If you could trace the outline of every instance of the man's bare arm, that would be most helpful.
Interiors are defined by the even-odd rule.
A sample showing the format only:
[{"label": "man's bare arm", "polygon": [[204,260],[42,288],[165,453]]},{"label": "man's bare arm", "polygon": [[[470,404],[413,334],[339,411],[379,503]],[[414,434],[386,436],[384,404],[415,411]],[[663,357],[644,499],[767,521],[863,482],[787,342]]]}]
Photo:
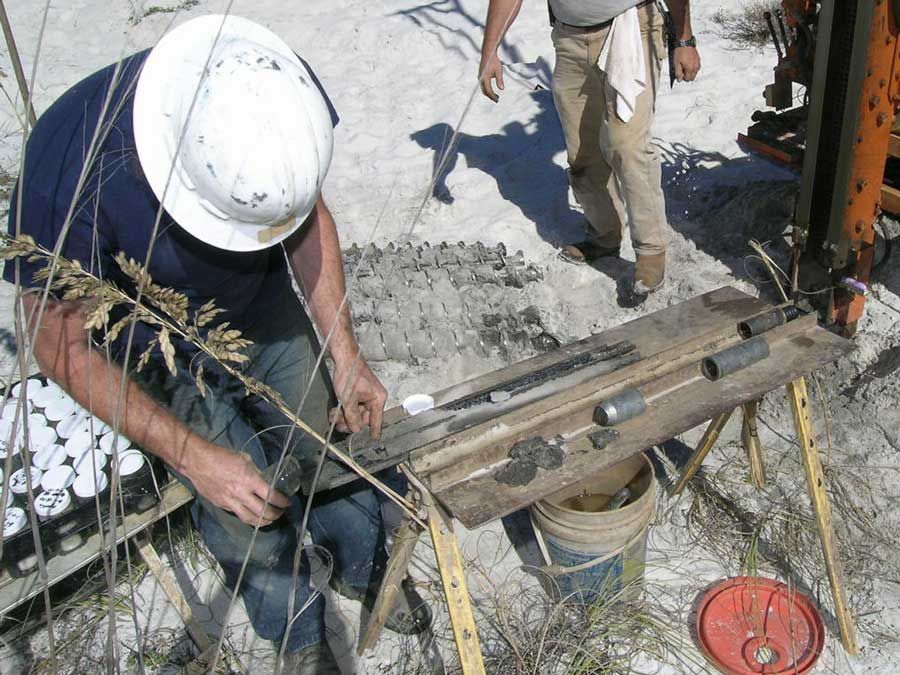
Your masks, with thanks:
[{"label": "man's bare arm", "polygon": [[509,28],[517,16],[521,6],[522,0],[490,0],[487,15],[481,51],[481,59],[479,69],[479,76],[483,94],[495,102],[499,100],[499,95],[494,91],[491,80],[495,80],[498,89],[504,90],[503,69],[497,54],[500,44]]},{"label": "man's bare arm", "polygon": [[336,392],[341,402],[342,416],[337,420],[340,430],[360,431],[364,426],[370,426],[374,437],[380,436],[383,410],[387,397],[387,392],[361,356],[357,361],[359,347],[353,331],[348,302],[341,307],[346,291],[342,258],[336,224],[321,195],[303,228],[286,240],[285,246],[291,266],[307,300],[315,322],[321,334],[328,338],[328,348],[334,362],[334,381]]},{"label": "man's bare arm", "polygon": [[[197,491],[218,506],[232,512],[247,524],[255,525],[261,512],[263,525],[273,522],[290,502],[275,491],[265,503],[268,487],[249,457],[209,442],[194,432],[148,395],[134,382],[128,378],[123,406],[118,417],[120,432],[191,480]],[[69,392],[77,402],[111,425],[115,423],[123,370],[89,345],[85,325],[85,313],[81,302],[48,300],[39,330],[30,327],[36,361],[42,372]],[[26,316],[36,316],[32,311],[39,297],[30,294],[22,297]]]},{"label": "man's bare arm", "polygon": [[[696,78],[701,66],[699,54],[695,47],[680,47],[675,49],[674,58],[676,80],[681,81],[692,81]],[[690,17],[690,0],[667,0],[667,4],[672,17],[676,40],[689,40],[693,35]]]}]

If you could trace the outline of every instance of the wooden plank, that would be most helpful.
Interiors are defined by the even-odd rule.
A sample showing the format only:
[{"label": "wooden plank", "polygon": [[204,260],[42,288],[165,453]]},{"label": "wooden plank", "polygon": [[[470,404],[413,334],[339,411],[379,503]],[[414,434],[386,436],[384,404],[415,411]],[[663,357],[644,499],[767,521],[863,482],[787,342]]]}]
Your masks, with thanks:
[{"label": "wooden plank", "polygon": [[136,536],[136,544],[138,552],[175,608],[184,623],[188,633],[201,652],[205,652],[214,645],[203,628],[194,616],[192,610],[183,593],[174,574],[163,562],[154,547],[147,532],[143,531]]},{"label": "wooden plank", "polygon": [[406,518],[398,529],[378,594],[367,623],[361,634],[357,651],[360,656],[366,651],[374,647],[380,636],[393,606],[403,580],[408,573],[408,566],[415,548],[421,529],[412,519]]},{"label": "wooden plank", "polygon": [[[667,357],[692,344],[707,345],[722,339],[738,340],[736,326],[739,321],[769,308],[767,303],[730,287],[724,287],[674,306],[653,313],[541,356],[503,368],[435,394],[437,409],[412,417],[395,417],[395,423],[385,427],[380,449],[358,433],[353,439],[352,455],[367,471],[374,472],[406,460],[413,452],[417,457],[428,453],[437,461],[436,451],[482,434],[485,428],[491,427],[498,416],[514,411],[519,418],[534,415],[535,399],[545,399],[548,406],[555,404],[550,395],[557,391],[564,398],[576,390],[583,394],[596,386],[597,373],[588,368],[579,369],[565,376],[556,378],[522,396],[514,396],[506,403],[485,405],[460,411],[452,409],[454,402],[478,392],[489,392],[504,383],[579,355],[623,342],[632,344],[643,359],[657,358],[659,368],[674,369]],[[324,468],[319,489],[327,489],[355,480],[354,476],[332,462]]]},{"label": "wooden plank", "polygon": [[766,483],[764,449],[758,435],[757,417],[758,401],[749,401],[742,406],[743,414],[741,440],[747,454],[750,466],[750,480],[752,485],[758,489],[764,488]]},{"label": "wooden plank", "polygon": [[800,377],[786,385],[807,478],[827,571],[832,591],[836,617],[840,628],[842,642],[845,649],[850,655],[856,655],[860,651],[854,623],[847,602],[843,570],[837,551],[830,504],[825,486],[825,479],[820,459],[816,437],[812,429],[810,406],[805,379]]},{"label": "wooden plank", "polygon": [[883,184],[881,190],[881,207],[883,211],[894,214],[900,214],[900,190],[886,184]]},{"label": "wooden plank", "polygon": [[465,567],[456,537],[449,517],[443,510],[426,492],[422,497],[428,516],[429,530],[431,535],[443,587],[445,593],[453,631],[463,675],[486,675],[475,621],[465,575]]},{"label": "wooden plank", "polygon": [[[160,489],[162,498],[159,504],[145,512],[125,515],[124,524],[121,518],[117,519],[117,544],[136,534],[192,500],[193,496],[187,488],[175,480]],[[102,534],[98,531],[88,536],[84,544],[73,551],[55,556],[47,560],[48,585],[52,585],[92,562],[102,554],[108,552],[108,533]],[[37,571],[22,578],[4,577],[0,582],[0,616],[42,592],[44,587]]]},{"label": "wooden plank", "polygon": [[[615,427],[618,436],[601,450],[572,443],[598,428],[577,418],[570,421],[573,433],[563,434],[567,452],[562,467],[551,470],[540,469],[534,479],[526,485],[510,485],[496,481],[494,475],[507,461],[494,463],[482,462],[480,467],[454,482],[442,483],[435,495],[466,527],[473,528],[524,507],[545,496],[557,492],[647,448],[670,439],[723,412],[760,397],[765,393],[838,358],[852,349],[851,343],[814,325],[814,316],[809,320],[799,319],[766,333],[771,353],[768,358],[713,383],[699,374],[699,363],[682,369],[683,384],[654,392],[646,413]],[[500,457],[508,454],[510,446],[500,446]],[[548,435],[558,434],[557,427],[548,430]],[[479,466],[475,457],[468,466]]]},{"label": "wooden plank", "polygon": [[[655,380],[667,387],[671,375],[689,367],[699,374],[695,366],[701,358],[741,339],[736,331],[738,320],[767,308],[765,303],[735,291],[733,295],[721,302],[709,302],[711,298],[704,296],[647,316],[609,331],[615,338],[633,342],[645,358],[635,364],[574,386],[559,382],[555,393],[496,419],[488,419],[483,423],[424,446],[410,455],[413,468],[419,475],[428,475],[430,487],[435,490],[463,475],[502,458],[512,444],[539,435],[547,437],[560,433],[569,435],[573,428],[592,426],[593,408],[605,398],[627,387],[639,387]],[[644,392],[650,396],[659,392]]]},{"label": "wooden plank", "polygon": [[896,133],[892,132],[889,138],[888,149],[888,155],[896,158],[900,158],[900,136]]},{"label": "wooden plank", "polygon": [[715,444],[734,411],[732,409],[720,414],[709,423],[697,447],[690,458],[673,490],[673,494],[677,495],[681,493],[688,482],[692,479]]},{"label": "wooden plank", "polygon": [[638,388],[647,400],[662,396],[683,385],[685,381],[700,377],[699,363],[702,358],[740,341],[735,326],[730,323],[721,332],[700,335],[685,343],[677,343],[669,349],[626,368],[575,387],[564,387],[557,393],[531,405],[458,434],[442,446],[434,444],[412,454],[412,466],[418,472],[427,476],[432,490],[438,491],[493,463],[505,460],[513,444],[539,436],[548,439],[557,435],[571,438],[594,427],[593,416],[595,407],[604,400],[626,389]]}]

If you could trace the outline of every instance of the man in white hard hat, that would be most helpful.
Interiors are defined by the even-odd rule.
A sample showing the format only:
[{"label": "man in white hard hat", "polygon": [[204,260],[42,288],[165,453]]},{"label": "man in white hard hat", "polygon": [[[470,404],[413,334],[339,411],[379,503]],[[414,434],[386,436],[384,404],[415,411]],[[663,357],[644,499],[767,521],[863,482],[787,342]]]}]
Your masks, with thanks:
[{"label": "man in white hard hat", "polygon": [[[311,70],[283,41],[261,26],[237,17],[207,16],[192,20],[171,31],[155,47],[91,75],[68,91],[41,117],[28,141],[25,167],[10,212],[10,234],[21,232],[119,286],[134,291],[134,284],[113,260],[119,251],[147,267],[154,284],[186,294],[190,318],[211,300],[223,313],[217,318],[253,341],[243,371],[273,388],[312,427],[324,435],[332,413],[343,430],[380,432],[386,391],[359,354],[347,306],[340,307],[345,288],[337,229],[320,191],[331,160],[335,114]],[[43,372],[68,390],[75,399],[172,468],[197,493],[191,515],[233,588],[248,550],[250,558],[239,589],[258,635],[287,645],[291,673],[339,673],[325,639],[324,600],[310,589],[308,561],[304,560],[295,585],[291,575],[303,505],[299,497],[270,492],[259,471],[276,462],[286,444],[307,467],[321,451],[319,444],[290,426],[273,405],[246,393],[243,386],[186,342],[175,341],[177,374],[164,366],[156,327],[140,322],[113,342],[110,359],[88,341],[83,302],[50,298],[34,338],[35,356]],[[356,484],[317,496],[308,528],[314,542],[332,554],[336,589],[356,599],[371,602],[371,588],[378,580],[383,534],[379,503],[371,489]],[[430,620],[430,612],[410,587],[406,589],[388,627],[418,633]],[[37,263],[23,261],[5,266],[4,278],[37,288]],[[342,400],[338,408],[327,370],[316,368],[319,346],[312,323],[329,339],[334,385]],[[312,322],[291,287],[291,273],[305,294]],[[123,367],[128,373],[124,407],[117,407]],[[39,294],[26,294],[23,302],[29,315],[37,306]],[[193,379],[200,366],[204,368],[205,397]],[[151,363],[137,375],[134,365],[145,352]],[[250,542],[257,521],[263,526]]]},{"label": "man in white hard hat", "polygon": [[[664,16],[656,0],[549,0],[553,44],[557,55],[552,80],[552,93],[565,136],[571,189],[584,210],[586,240],[561,247],[560,258],[579,264],[591,263],[602,257],[619,255],[624,223],[628,223],[636,258],[632,292],[642,298],[663,286],[669,232],[661,183],[661,162],[651,135],[661,63],[667,52]],[[479,74],[484,95],[496,102],[499,97],[493,87],[503,88],[503,68],[496,52],[505,33],[516,17],[524,0],[490,0],[483,40]],[[701,66],[691,26],[688,0],[666,0],[672,17],[671,76],[680,81],[693,81]]]}]

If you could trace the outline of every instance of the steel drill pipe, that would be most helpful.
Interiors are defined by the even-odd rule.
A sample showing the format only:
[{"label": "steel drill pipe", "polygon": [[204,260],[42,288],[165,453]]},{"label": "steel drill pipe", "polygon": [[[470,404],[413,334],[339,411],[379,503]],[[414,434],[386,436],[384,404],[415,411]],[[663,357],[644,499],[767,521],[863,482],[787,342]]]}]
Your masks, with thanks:
[{"label": "steel drill pipe", "polygon": [[645,412],[647,408],[646,400],[638,389],[627,389],[604,401],[595,408],[593,419],[596,424],[606,427],[620,424]]},{"label": "steel drill pipe", "polygon": [[704,376],[711,381],[716,381],[762,360],[768,357],[770,353],[768,342],[762,337],[758,336],[751,338],[711,356],[704,358],[701,363],[701,369]]},{"label": "steel drill pipe", "polygon": [[787,305],[755,316],[743,321],[738,324],[738,330],[740,334],[744,339],[748,339],[795,319],[801,314],[800,310],[796,307],[792,305]]}]

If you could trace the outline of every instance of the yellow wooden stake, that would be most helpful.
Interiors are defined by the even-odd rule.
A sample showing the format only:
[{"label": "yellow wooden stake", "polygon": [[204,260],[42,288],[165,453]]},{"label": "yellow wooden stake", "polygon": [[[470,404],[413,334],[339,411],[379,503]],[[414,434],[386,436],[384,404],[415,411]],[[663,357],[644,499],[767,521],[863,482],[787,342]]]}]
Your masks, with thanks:
[{"label": "yellow wooden stake", "polygon": [[485,669],[469,594],[465,577],[465,569],[458,543],[449,517],[426,492],[422,497],[428,514],[428,524],[445,593],[455,639],[464,675],[485,675]]},{"label": "yellow wooden stake", "polygon": [[721,432],[733,413],[733,409],[717,416],[708,425],[700,442],[688,462],[673,491],[674,495],[680,494],[699,469],[708,454],[718,439]]},{"label": "yellow wooden stake", "polygon": [[751,484],[758,489],[762,489],[765,485],[766,480],[764,459],[765,453],[758,435],[757,417],[758,401],[750,401],[742,405],[743,414],[742,433],[742,443],[748,455],[750,466],[750,474]]},{"label": "yellow wooden stake", "polygon": [[830,504],[824,484],[824,475],[821,463],[816,439],[812,429],[810,407],[805,378],[800,378],[786,385],[793,413],[796,430],[807,475],[812,503],[816,517],[819,534],[834,601],[835,613],[839,626],[844,649],[851,655],[859,654],[859,649],[855,626],[848,607],[842,568],[837,552]]}]

